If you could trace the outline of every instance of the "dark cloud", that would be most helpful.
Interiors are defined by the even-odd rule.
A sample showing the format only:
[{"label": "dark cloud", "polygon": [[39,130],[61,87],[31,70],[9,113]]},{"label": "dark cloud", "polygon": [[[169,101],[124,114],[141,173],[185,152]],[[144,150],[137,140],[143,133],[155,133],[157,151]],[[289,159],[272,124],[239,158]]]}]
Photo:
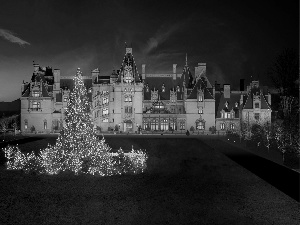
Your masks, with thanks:
[{"label": "dark cloud", "polygon": [[[107,0],[99,1],[94,0],[86,1],[61,1],[35,0],[23,1],[12,0],[1,2],[0,15],[1,27],[7,31],[17,32],[17,34],[5,32],[0,40],[0,73],[2,78],[6,80],[5,87],[20,85],[23,79],[28,81],[32,72],[32,59],[44,66],[50,66],[61,69],[62,75],[70,75],[75,72],[77,67],[81,68],[84,75],[89,74],[92,69],[99,68],[102,74],[110,74],[113,68],[119,68],[125,53],[125,40],[128,45],[133,47],[133,54],[140,72],[142,63],[147,64],[146,71],[151,72],[172,72],[172,64],[177,63],[179,72],[185,64],[185,56],[187,52],[189,65],[192,69],[200,62],[206,62],[210,82],[229,83],[237,87],[241,77],[250,80],[250,76],[258,77],[267,85],[271,84],[269,78],[264,75],[266,69],[278,53],[284,48],[290,47],[298,49],[299,35],[299,3],[295,1],[287,4],[264,1],[176,1],[138,1],[134,0],[128,1]],[[19,89],[11,88],[0,94],[4,100],[13,100],[19,97]],[[21,48],[17,45],[9,44],[9,39],[4,37],[9,37],[17,43],[31,43],[27,48]],[[0,90],[5,88],[0,82]]]}]

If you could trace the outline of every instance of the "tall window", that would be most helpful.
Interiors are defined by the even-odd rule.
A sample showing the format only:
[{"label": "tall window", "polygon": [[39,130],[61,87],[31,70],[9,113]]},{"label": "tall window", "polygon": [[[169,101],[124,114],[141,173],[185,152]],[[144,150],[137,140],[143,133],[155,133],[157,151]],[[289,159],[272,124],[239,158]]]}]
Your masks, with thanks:
[{"label": "tall window", "polygon": [[149,126],[147,120],[143,120],[143,128],[145,131],[148,127]]},{"label": "tall window", "polygon": [[198,114],[203,114],[203,109],[198,109]]},{"label": "tall window", "polygon": [[223,130],[225,129],[225,124],[223,123],[220,124],[220,129]]},{"label": "tall window", "polygon": [[176,121],[175,120],[171,120],[170,123],[170,128],[173,128],[171,129],[176,130]]},{"label": "tall window", "polygon": [[185,130],[185,123],[186,122],[182,121],[180,123],[180,130]]},{"label": "tall window", "polygon": [[24,129],[27,130],[28,128],[28,120],[26,118],[25,120],[24,123],[25,121],[24,125]]},{"label": "tall window", "polygon": [[151,122],[150,127],[151,125],[151,130],[158,130],[158,119],[153,119]]},{"label": "tall window", "polygon": [[161,130],[168,130],[169,126],[168,128],[168,120],[167,119],[163,119],[161,122]]},{"label": "tall window", "polygon": [[198,101],[201,102],[203,102],[203,96],[201,95],[198,96]]},{"label": "tall window", "polygon": [[44,124],[44,129],[47,129],[47,121],[45,119]]},{"label": "tall window", "polygon": [[224,118],[231,118],[231,113],[229,112],[225,112],[224,114]]},{"label": "tall window", "polygon": [[68,97],[66,95],[64,98],[64,102],[67,102],[68,101]]},{"label": "tall window", "polygon": [[254,116],[255,119],[258,120],[259,120],[259,113],[255,113]]},{"label": "tall window", "polygon": [[255,103],[255,108],[259,108],[259,103]]},{"label": "tall window", "polygon": [[235,129],[235,124],[231,123],[233,124],[230,124],[230,129],[233,130]]}]

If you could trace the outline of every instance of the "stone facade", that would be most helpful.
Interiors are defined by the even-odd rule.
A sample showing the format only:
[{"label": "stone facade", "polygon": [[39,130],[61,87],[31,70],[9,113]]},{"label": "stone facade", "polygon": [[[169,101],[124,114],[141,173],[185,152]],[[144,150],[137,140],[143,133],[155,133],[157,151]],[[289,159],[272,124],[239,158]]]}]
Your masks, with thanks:
[{"label": "stone facade", "polygon": [[[113,70],[111,75],[100,74],[99,69],[92,70],[90,76],[83,76],[92,110],[91,115],[94,127],[102,131],[115,130],[132,133],[142,130],[183,132],[194,127],[195,130],[207,132],[213,127],[222,132],[228,129],[236,130],[240,125],[241,120],[252,120],[257,121],[257,115],[260,115],[259,120],[269,121],[271,117],[270,104],[270,97],[264,90],[259,88],[259,83],[255,81],[246,91],[234,92],[230,90],[230,85],[225,85],[221,90],[216,84],[212,86],[206,75],[206,63],[200,63],[196,66],[194,76],[191,72],[186,60],[182,73],[178,73],[177,64],[173,64],[172,73],[164,74],[147,74],[146,65],[142,64],[142,74],[139,74],[131,48],[127,48],[120,70]],[[61,76],[59,69],[41,68],[38,64],[34,64],[34,70],[31,81],[22,84],[21,109],[21,131],[26,132],[40,132],[44,133],[57,132],[62,128],[64,121],[64,111],[67,106],[69,94],[74,85],[72,76]]]}]

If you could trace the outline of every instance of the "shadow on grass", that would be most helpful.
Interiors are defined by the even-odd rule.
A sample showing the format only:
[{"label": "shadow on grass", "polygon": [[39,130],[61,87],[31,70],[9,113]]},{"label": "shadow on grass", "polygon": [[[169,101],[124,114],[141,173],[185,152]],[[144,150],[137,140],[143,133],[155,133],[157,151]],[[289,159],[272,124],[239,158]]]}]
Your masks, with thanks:
[{"label": "shadow on grass", "polygon": [[240,165],[253,173],[266,181],[272,185],[292,198],[299,202],[300,188],[299,190],[300,175],[298,172],[291,170],[291,169],[273,162],[269,160],[256,155],[250,152],[246,151],[220,140],[215,140],[215,148],[222,153]]}]

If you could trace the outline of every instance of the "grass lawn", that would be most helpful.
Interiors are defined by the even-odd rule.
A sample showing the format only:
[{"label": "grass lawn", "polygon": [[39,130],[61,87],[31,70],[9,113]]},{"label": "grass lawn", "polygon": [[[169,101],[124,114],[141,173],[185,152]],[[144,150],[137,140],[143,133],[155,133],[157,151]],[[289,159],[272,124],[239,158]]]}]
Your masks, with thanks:
[{"label": "grass lawn", "polygon": [[[47,175],[34,176],[24,174],[19,171],[5,171],[3,165],[0,171],[0,224],[244,224],[299,224],[300,218],[299,212],[300,204],[239,165],[205,144],[201,140],[193,138],[176,137],[114,136],[105,139],[115,151],[121,146],[125,150],[130,151],[132,144],[135,149],[146,149],[149,156],[147,164],[148,168],[146,173],[137,175],[127,175],[108,177],[77,176],[71,175],[45,176]],[[55,137],[41,140],[20,145],[21,150],[30,152],[45,147],[48,142],[55,143]]]}]

